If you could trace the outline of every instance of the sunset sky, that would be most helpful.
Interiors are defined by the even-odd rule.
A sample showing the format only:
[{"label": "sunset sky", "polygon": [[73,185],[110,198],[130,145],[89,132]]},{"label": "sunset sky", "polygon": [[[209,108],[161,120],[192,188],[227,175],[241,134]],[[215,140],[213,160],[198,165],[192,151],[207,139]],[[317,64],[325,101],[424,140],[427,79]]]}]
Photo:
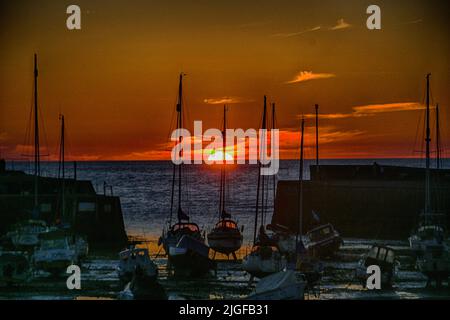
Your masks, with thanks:
[{"label": "sunset sky", "polygon": [[[0,1],[0,157],[18,160],[27,148],[26,133],[33,92],[33,53],[39,55],[39,100],[47,143],[50,159],[57,154],[59,113],[64,113],[67,125],[69,158],[80,160],[131,160],[170,159],[169,137],[173,126],[179,72],[187,73],[184,83],[187,127],[191,128],[194,120],[203,120],[203,128],[221,128],[224,102],[229,106],[229,128],[259,128],[264,94],[277,105],[277,124],[280,129],[281,158],[298,158],[300,117],[305,115],[307,155],[313,156],[314,133],[312,113],[317,102],[321,107],[321,156],[325,158],[372,158],[421,156],[417,152],[416,131],[422,129],[426,74],[431,72],[432,102],[440,104],[443,146],[450,146],[450,89],[449,1],[445,0],[423,0],[367,1],[363,0],[287,1],[154,1],[140,0],[118,1],[91,0],[59,1],[50,0],[22,1]],[[371,31],[366,28],[366,8],[372,4],[380,5],[382,12],[382,31]],[[66,27],[66,7],[71,4],[80,5],[82,12],[82,30],[69,31]]]}]

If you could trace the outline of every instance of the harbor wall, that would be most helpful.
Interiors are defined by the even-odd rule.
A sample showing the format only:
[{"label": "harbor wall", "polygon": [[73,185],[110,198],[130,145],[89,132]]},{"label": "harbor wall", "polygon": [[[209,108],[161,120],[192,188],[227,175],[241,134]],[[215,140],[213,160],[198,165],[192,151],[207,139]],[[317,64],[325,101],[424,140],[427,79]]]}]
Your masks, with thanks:
[{"label": "harbor wall", "polygon": [[[387,176],[363,176],[356,174],[350,178],[346,175],[341,175],[338,179],[330,174],[323,173],[321,177],[312,173],[315,169],[311,168],[311,177],[315,180],[303,181],[303,233],[317,223],[313,216],[312,211],[316,212],[322,223],[331,222],[344,237],[386,239],[407,239],[417,222],[420,214],[423,210],[425,201],[425,184],[423,179],[423,170],[419,175],[415,169],[412,175]],[[292,231],[297,231],[298,221],[299,181],[279,181],[278,186],[272,223],[289,226]],[[450,210],[450,185],[447,171],[437,179],[434,173],[431,185],[431,201],[433,209],[446,214],[446,225],[450,227],[448,214]]]}]

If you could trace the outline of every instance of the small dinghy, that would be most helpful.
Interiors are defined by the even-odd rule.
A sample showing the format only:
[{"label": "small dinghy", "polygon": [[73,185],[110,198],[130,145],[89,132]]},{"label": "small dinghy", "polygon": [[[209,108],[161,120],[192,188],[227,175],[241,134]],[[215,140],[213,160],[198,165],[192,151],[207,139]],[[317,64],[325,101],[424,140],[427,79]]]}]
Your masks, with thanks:
[{"label": "small dinghy", "polygon": [[61,230],[56,231],[49,232],[40,235],[40,244],[33,254],[33,263],[36,269],[48,272],[55,276],[65,273],[68,266],[75,264],[80,264],[75,246],[70,244],[70,236],[65,232]]},{"label": "small dinghy", "polygon": [[315,228],[307,233],[306,236],[308,240],[306,247],[310,255],[317,258],[328,258],[333,256],[339,249],[343,242],[343,241],[339,234],[335,229],[332,224],[326,224]]},{"label": "small dinghy", "polygon": [[288,227],[277,224],[270,224],[265,228],[272,233],[268,235],[277,245],[280,251],[284,254],[294,253],[296,249],[296,234],[289,229]]},{"label": "small dinghy", "polygon": [[118,274],[119,278],[122,283],[127,283],[131,281],[137,267],[140,271],[139,277],[147,277],[149,281],[156,281],[158,274],[158,269],[155,263],[151,259],[148,250],[143,248],[137,248],[131,245],[131,247],[119,253],[119,265],[117,269]]},{"label": "small dinghy", "polygon": [[3,283],[9,286],[26,281],[30,277],[31,273],[29,261],[27,257],[24,253],[18,252],[8,252],[0,251],[0,283]]},{"label": "small dinghy", "polygon": [[303,278],[297,279],[295,272],[291,270],[285,270],[263,278],[256,284],[255,292],[247,297],[247,300],[264,300],[268,301],[273,300],[304,300],[304,293],[306,285],[306,282]]},{"label": "small dinghy", "polygon": [[417,269],[422,273],[428,278],[427,285],[429,287],[434,279],[437,288],[441,287],[443,281],[448,280],[450,273],[450,256],[449,247],[448,243],[442,242],[437,242],[435,243],[427,244],[423,246],[423,250],[419,252],[416,262]]},{"label": "small dinghy", "polygon": [[209,247],[204,242],[190,236],[184,235],[175,247],[169,247],[169,257],[170,265],[173,266],[176,276],[200,276],[206,274],[210,269],[214,268],[214,262],[209,259]]},{"label": "small dinghy", "polygon": [[125,286],[124,290],[119,293],[118,299],[123,300],[167,300],[167,296],[164,289],[155,279],[149,278],[146,271],[140,265],[136,265],[135,269],[132,274],[132,278],[130,282]]},{"label": "small dinghy", "polygon": [[393,281],[395,277],[397,265],[396,255],[395,250],[389,247],[381,245],[374,245],[363,257],[360,261],[356,269],[356,275],[357,279],[361,281],[363,287],[366,287],[367,277],[368,279],[369,274],[367,274],[367,268],[372,265],[379,266],[381,273],[381,283],[382,289],[387,289],[392,287]]},{"label": "small dinghy", "polygon": [[256,245],[252,247],[252,252],[246,256],[244,258],[242,262],[242,268],[253,277],[262,278],[267,276],[282,271],[286,266],[286,259],[282,255],[278,248],[274,246],[260,245]]}]

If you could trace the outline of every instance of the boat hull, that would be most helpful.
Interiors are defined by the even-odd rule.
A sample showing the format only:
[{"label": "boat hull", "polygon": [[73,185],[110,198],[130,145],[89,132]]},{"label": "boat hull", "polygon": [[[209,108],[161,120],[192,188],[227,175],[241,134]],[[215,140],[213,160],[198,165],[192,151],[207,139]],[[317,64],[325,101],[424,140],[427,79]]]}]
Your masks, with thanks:
[{"label": "boat hull", "polygon": [[312,256],[316,258],[329,258],[333,257],[340,248],[340,247],[342,243],[342,239],[339,237],[334,237],[320,241],[311,243],[307,246],[308,253]]},{"label": "boat hull", "polygon": [[272,256],[267,259],[263,259],[258,255],[254,255],[250,254],[244,258],[242,262],[242,266],[243,270],[250,274],[250,275],[258,278],[262,278],[275,273],[282,271],[286,265],[286,261],[282,258],[275,258]]},{"label": "boat hull", "polygon": [[264,300],[268,301],[279,300],[304,300],[304,296],[305,284],[303,283],[297,283],[261,293],[256,293],[249,296],[246,300],[253,300],[257,301]]},{"label": "boat hull", "polygon": [[194,277],[201,276],[207,274],[212,267],[213,267],[212,262],[209,258],[198,254],[190,250],[171,247],[169,251],[169,262],[171,267],[173,267],[176,276],[183,276]]},{"label": "boat hull", "polygon": [[241,248],[243,239],[242,235],[238,234],[233,234],[223,232],[219,233],[212,233],[208,234],[208,243],[211,249],[217,252],[228,255],[233,253],[237,251]]}]

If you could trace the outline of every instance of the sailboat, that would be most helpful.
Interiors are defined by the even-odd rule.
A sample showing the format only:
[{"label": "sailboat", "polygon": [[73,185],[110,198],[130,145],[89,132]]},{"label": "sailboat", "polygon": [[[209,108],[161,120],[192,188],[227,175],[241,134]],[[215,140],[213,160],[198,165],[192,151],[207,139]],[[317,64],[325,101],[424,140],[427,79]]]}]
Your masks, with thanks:
[{"label": "sailboat", "polygon": [[223,114],[224,118],[223,135],[224,136],[222,149],[223,157],[223,163],[221,168],[220,183],[219,219],[212,231],[207,236],[209,246],[216,252],[228,255],[232,254],[234,260],[238,260],[235,253],[242,247],[243,237],[236,221],[233,220],[231,216],[226,210],[226,155],[225,151],[226,145],[226,134],[227,120],[226,116],[228,107],[224,106]]},{"label": "sailboat", "polygon": [[[173,167],[172,191],[170,215],[167,229],[164,229],[158,243],[162,245],[168,257],[169,267],[174,267],[176,274],[193,275],[205,274],[213,265],[209,258],[209,247],[205,244],[205,240],[197,224],[190,221],[189,215],[184,212],[182,208],[182,164],[178,164]],[[183,129],[183,74],[180,74],[179,80],[178,101],[176,108],[177,114],[177,129]],[[177,222],[172,225],[172,216],[174,204],[176,175],[178,170],[178,190]],[[182,143],[182,136],[178,141]],[[180,150],[180,156],[182,155]]]},{"label": "sailboat", "polygon": [[[288,259],[285,269],[262,278],[256,286],[254,293],[250,295],[247,299],[252,300],[303,300],[306,287],[309,285],[307,274],[302,274],[299,280],[294,272],[304,266],[303,262],[306,255],[301,238],[303,189],[303,157],[304,135],[304,119],[302,119],[301,132],[300,161],[300,169],[298,191],[299,199],[298,208],[297,231],[294,237],[294,249],[286,252]],[[285,230],[278,226],[276,230],[278,231]]]},{"label": "sailboat", "polygon": [[33,108],[34,124],[34,181],[33,185],[34,193],[34,205],[32,211],[32,215],[31,219],[18,223],[8,235],[16,249],[25,250],[32,250],[39,242],[39,235],[49,231],[47,224],[44,220],[40,219],[39,193],[40,165],[40,150],[39,127],[38,89],[38,66],[37,53],[34,56],[34,96],[33,94],[34,102]]},{"label": "sailboat", "polygon": [[425,206],[424,210],[420,216],[420,222],[409,239],[411,250],[417,255],[416,266],[421,272],[428,277],[428,286],[434,279],[438,288],[444,279],[448,278],[450,274],[450,250],[447,237],[448,237],[445,222],[445,215],[432,209],[431,204],[430,167],[431,158],[430,157],[430,145],[431,141],[430,132],[430,74],[426,77],[427,84],[426,105],[426,156],[425,191]]},{"label": "sailboat", "polygon": [[[264,227],[265,205],[264,197],[265,195],[265,177],[261,173],[262,165],[260,161],[259,162],[258,179],[255,216],[253,245],[251,253],[244,257],[241,267],[253,277],[261,278],[280,271],[284,269],[286,265],[286,260],[280,251],[275,241],[267,235]],[[264,95],[264,107],[262,123],[262,131],[265,132],[267,128],[267,99]],[[260,210],[261,207],[261,224],[259,230],[259,234],[257,237],[258,227],[258,221]]]},{"label": "sailboat", "polygon": [[[321,224],[319,216],[314,212],[312,212],[314,220],[319,224],[311,230],[307,232],[306,236],[307,240],[306,247],[311,256],[317,258],[325,258],[332,257],[339,249],[343,242],[343,241],[339,233],[331,223]],[[319,105],[315,104],[315,117],[316,123],[315,127],[316,131],[316,170],[320,171],[319,162]]]},{"label": "sailboat", "polygon": [[[291,231],[289,227],[278,224],[268,224],[266,227],[266,232],[268,236],[277,246],[282,254],[287,254],[294,253],[296,248],[296,238],[295,233]],[[272,105],[272,130],[276,130],[276,106],[274,102]],[[272,175],[272,181],[273,201],[275,204],[276,192],[276,175]]]}]

